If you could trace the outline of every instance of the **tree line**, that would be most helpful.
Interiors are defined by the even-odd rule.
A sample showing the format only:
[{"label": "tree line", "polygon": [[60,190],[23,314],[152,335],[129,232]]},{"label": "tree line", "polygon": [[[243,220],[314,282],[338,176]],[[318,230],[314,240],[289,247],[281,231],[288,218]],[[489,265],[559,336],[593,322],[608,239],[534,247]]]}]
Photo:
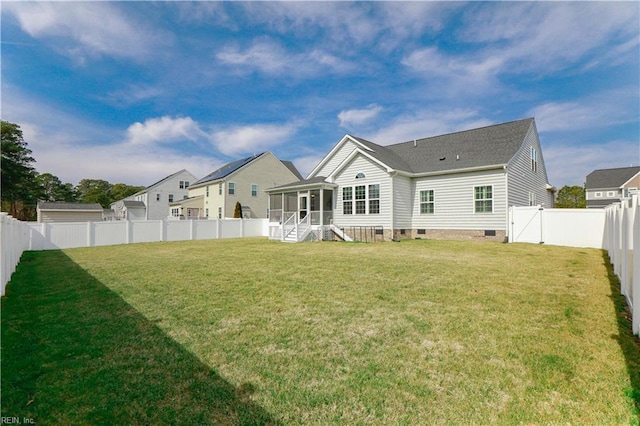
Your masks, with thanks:
[{"label": "tree line", "polygon": [[36,206],[38,201],[62,202],[98,203],[104,208],[109,208],[110,204],[143,190],[145,186],[133,186],[122,183],[112,184],[105,180],[97,179],[83,179],[75,186],[70,183],[64,183],[56,176],[50,173],[38,173],[33,165],[36,161],[24,140],[22,131],[19,125],[5,121],[1,121],[0,131],[1,141],[1,209],[17,219],[24,220],[34,220],[36,216]]}]

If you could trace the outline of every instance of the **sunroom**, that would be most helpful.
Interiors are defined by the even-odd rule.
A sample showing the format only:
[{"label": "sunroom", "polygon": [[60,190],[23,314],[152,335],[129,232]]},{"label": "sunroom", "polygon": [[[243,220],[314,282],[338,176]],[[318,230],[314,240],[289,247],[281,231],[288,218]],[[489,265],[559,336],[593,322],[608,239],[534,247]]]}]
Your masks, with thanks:
[{"label": "sunroom", "polygon": [[335,201],[334,196],[334,189],[338,186],[325,181],[325,177],[314,177],[314,178],[272,188],[265,190],[269,195],[269,238],[292,242],[304,241],[312,233],[332,226]]}]

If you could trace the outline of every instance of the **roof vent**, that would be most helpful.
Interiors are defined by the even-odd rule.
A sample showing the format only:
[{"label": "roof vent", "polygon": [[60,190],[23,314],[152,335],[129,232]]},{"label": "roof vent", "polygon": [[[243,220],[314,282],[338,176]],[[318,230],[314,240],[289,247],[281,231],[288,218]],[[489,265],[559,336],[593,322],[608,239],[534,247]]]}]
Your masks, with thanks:
[{"label": "roof vent", "polygon": [[440,157],[439,160],[442,161],[446,159],[446,157]]},{"label": "roof vent", "polygon": [[460,158],[460,156],[458,155],[456,155],[456,160],[457,162]]},{"label": "roof vent", "polygon": [[417,140],[415,139],[414,138],[413,143],[414,147],[417,147]]}]

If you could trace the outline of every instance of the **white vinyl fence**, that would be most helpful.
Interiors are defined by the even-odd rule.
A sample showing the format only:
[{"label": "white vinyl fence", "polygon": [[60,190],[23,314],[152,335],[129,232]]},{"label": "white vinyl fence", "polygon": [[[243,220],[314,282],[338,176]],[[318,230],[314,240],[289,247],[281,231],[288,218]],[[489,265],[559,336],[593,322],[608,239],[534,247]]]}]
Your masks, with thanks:
[{"label": "white vinyl fence", "polygon": [[640,336],[640,196],[634,195],[631,200],[609,206],[605,209],[607,220],[605,232],[605,248],[608,252],[612,264],[621,284],[621,293],[625,296],[631,312],[633,333]]},{"label": "white vinyl fence", "polygon": [[4,295],[4,289],[21,257],[22,252],[26,250],[47,250],[148,242],[196,240],[268,236],[268,219],[233,219],[187,220],[122,221],[67,223],[43,223],[21,222],[3,213],[0,229],[2,259],[1,284],[1,295]]},{"label": "white vinyl fence", "polygon": [[604,209],[546,209],[539,207],[510,207],[509,212],[509,242],[540,243],[563,246],[596,248],[607,250],[612,264],[621,284],[620,292],[625,296],[632,315],[632,329],[634,334],[640,335],[640,196],[634,195],[631,199],[610,205]]},{"label": "white vinyl fence", "polygon": [[553,245],[576,247],[604,248],[604,234],[606,215],[604,209],[547,209],[537,206],[532,207],[509,207],[509,242],[543,243]]},{"label": "white vinyl fence", "polygon": [[30,229],[26,223],[13,218],[6,213],[0,213],[0,253],[1,257],[0,262],[0,296],[4,295],[5,287],[20,260],[21,256],[24,251],[29,249],[29,237]]}]

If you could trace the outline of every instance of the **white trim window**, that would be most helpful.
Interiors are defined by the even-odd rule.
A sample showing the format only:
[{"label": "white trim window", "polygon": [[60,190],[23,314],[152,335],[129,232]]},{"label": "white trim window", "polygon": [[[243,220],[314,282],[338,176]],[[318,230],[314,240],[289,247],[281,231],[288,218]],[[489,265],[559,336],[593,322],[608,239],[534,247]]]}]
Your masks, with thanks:
[{"label": "white trim window", "polygon": [[228,195],[235,195],[235,183],[233,182],[229,182],[228,185]]},{"label": "white trim window", "polygon": [[[343,210],[343,214],[347,215],[356,214],[380,214],[380,184],[371,184],[369,185],[360,185],[344,187],[342,188]],[[354,200],[355,202],[355,209],[354,206]]]},{"label": "white trim window", "polygon": [[218,191],[219,195],[222,195],[223,187],[223,185],[221,181],[218,185]]},{"label": "white trim window", "polygon": [[356,204],[355,209],[355,214],[366,214],[366,185],[359,185],[354,188]]},{"label": "white trim window", "polygon": [[169,194],[168,197],[168,202],[171,203],[174,201],[174,197],[173,194]]},{"label": "white trim window", "polygon": [[434,214],[435,207],[434,196],[434,190],[420,190],[420,214]]},{"label": "white trim window", "polygon": [[537,150],[533,147],[531,147],[531,169],[533,172],[537,172],[538,164],[537,154]]},{"label": "white trim window", "polygon": [[258,195],[258,185],[256,184],[251,184],[251,196],[253,197],[257,197]]},{"label": "white trim window", "polygon": [[487,186],[478,186],[474,187],[474,213],[493,213],[493,187],[490,185]]},{"label": "white trim window", "polygon": [[342,189],[343,207],[343,214],[348,215],[354,214],[353,213],[353,188],[351,187],[343,187]]},{"label": "white trim window", "polygon": [[369,209],[368,214],[380,214],[380,184],[370,184],[368,187],[368,203]]}]

